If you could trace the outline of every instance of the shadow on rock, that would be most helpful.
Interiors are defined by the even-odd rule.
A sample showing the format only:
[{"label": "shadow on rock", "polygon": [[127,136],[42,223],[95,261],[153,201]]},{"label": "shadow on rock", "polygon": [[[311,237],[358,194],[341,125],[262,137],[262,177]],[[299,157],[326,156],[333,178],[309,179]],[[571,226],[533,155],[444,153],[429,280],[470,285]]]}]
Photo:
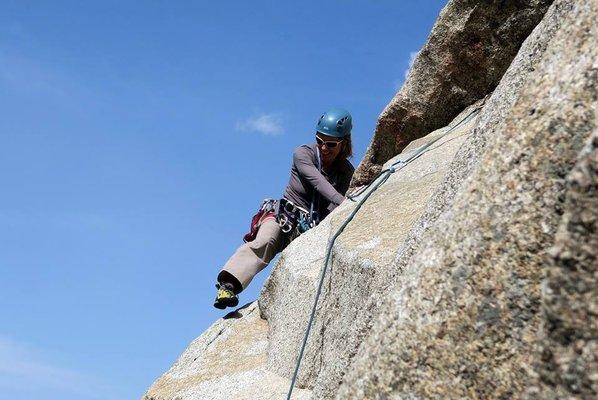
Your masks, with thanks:
[{"label": "shadow on rock", "polygon": [[250,306],[254,302],[249,302],[233,311],[230,312],[223,317],[223,319],[239,319],[243,317],[244,316],[242,310],[243,310]]}]

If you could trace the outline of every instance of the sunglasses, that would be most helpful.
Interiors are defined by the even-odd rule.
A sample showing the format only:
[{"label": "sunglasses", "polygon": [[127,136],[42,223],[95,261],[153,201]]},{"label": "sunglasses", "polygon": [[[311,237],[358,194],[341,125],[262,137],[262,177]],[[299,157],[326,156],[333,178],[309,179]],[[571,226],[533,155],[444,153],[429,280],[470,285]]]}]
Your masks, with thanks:
[{"label": "sunglasses", "polygon": [[329,148],[334,148],[342,142],[342,140],[338,141],[325,141],[320,138],[317,135],[316,137],[316,141],[319,146],[325,145]]}]

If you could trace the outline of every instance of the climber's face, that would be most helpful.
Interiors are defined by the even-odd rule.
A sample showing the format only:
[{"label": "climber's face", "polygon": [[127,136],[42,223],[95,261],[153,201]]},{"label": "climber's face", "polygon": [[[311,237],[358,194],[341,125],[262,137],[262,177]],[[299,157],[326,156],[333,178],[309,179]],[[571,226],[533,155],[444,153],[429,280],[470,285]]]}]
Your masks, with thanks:
[{"label": "climber's face", "polygon": [[341,139],[323,134],[318,132],[316,135],[316,139],[321,155],[323,163],[328,164],[332,162],[336,158],[340,152],[343,144],[343,139]]}]

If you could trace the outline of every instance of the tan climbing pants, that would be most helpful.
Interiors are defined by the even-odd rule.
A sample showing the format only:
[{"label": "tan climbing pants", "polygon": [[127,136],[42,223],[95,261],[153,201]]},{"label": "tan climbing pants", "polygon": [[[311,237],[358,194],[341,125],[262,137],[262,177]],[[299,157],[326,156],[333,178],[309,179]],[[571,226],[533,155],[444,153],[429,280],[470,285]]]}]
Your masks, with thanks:
[{"label": "tan climbing pants", "polygon": [[238,279],[244,289],[248,286],[254,276],[266,267],[276,254],[283,250],[287,243],[287,235],[283,232],[273,216],[261,222],[255,239],[240,246],[225,264],[222,270],[228,272]]}]

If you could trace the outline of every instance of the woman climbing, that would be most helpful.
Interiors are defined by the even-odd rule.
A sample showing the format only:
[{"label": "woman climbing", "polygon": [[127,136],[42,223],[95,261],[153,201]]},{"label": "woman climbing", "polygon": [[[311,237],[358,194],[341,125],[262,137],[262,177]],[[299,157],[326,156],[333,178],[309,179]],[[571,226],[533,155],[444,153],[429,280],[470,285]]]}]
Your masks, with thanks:
[{"label": "woman climbing", "polygon": [[268,265],[274,256],[281,251],[295,238],[318,223],[344,200],[354,169],[348,159],[352,154],[352,143],[351,139],[352,117],[347,111],[340,109],[332,109],[321,116],[316,125],[316,143],[299,147],[294,151],[293,160],[289,182],[282,199],[278,200],[266,199],[252,220],[250,232],[244,236],[245,243],[239,247],[223,267],[217,278],[217,292],[214,307],[221,309],[238,306],[238,294],[247,287],[255,275]]}]

